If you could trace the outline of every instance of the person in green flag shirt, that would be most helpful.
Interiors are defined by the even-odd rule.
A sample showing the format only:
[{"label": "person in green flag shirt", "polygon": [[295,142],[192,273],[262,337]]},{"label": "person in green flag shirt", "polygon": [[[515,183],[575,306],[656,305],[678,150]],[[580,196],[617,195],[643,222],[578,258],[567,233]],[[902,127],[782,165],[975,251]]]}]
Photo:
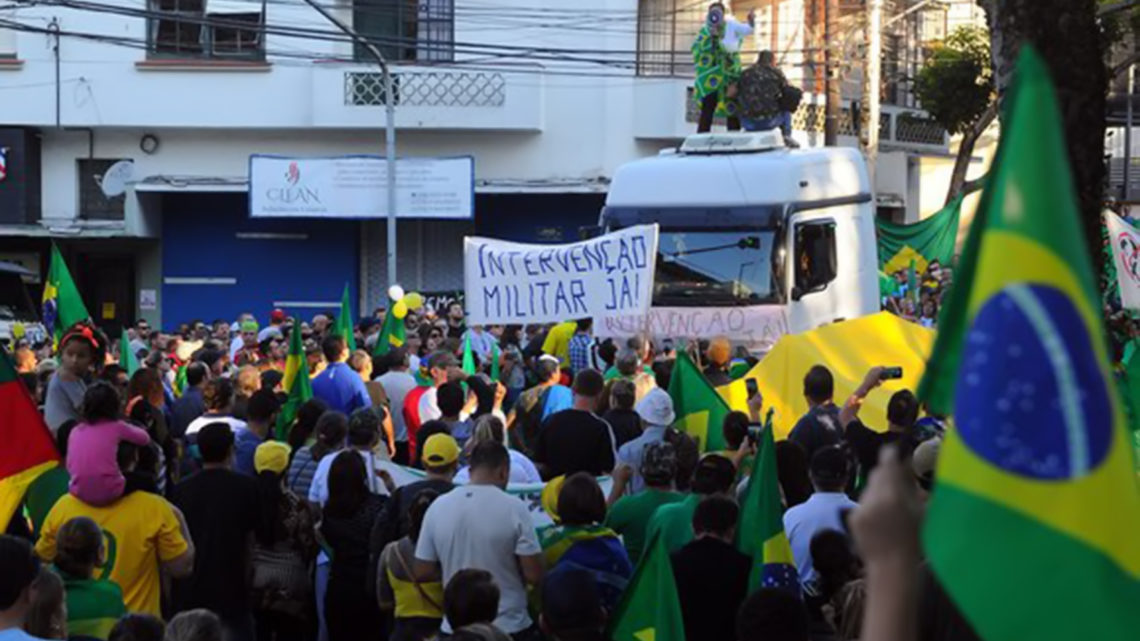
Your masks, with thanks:
[{"label": "person in green flag shirt", "polygon": [[644,491],[634,494],[622,496],[625,487],[632,474],[632,470],[624,465],[614,472],[614,487],[611,497],[620,496],[609,510],[605,524],[620,534],[631,561],[635,564],[639,561],[644,549],[649,522],[658,507],[680,501],[685,497],[681,493],[674,491],[674,479],[677,473],[677,455],[673,445],[666,442],[647,444],[641,458],[641,474],[646,486]]},{"label": "person in green flag shirt", "polygon": [[550,575],[571,568],[589,570],[594,577],[605,608],[610,611],[615,608],[633,572],[633,566],[619,536],[611,529],[601,524],[606,518],[606,502],[602,491],[593,475],[581,472],[567,477],[559,491],[557,513],[561,523],[540,532],[540,538],[545,564]]},{"label": "person in green flag shirt", "polygon": [[667,554],[674,554],[694,538],[692,522],[697,507],[703,498],[715,495],[729,495],[735,484],[736,471],[731,461],[717,454],[706,454],[700,461],[695,472],[692,487],[692,493],[680,501],[659,507],[649,522],[646,538],[650,540],[660,536],[660,542],[665,545]]},{"label": "person in green flag shirt", "polygon": [[736,84],[742,71],[739,49],[731,50],[732,38],[740,39],[742,33],[750,33],[755,21],[754,13],[750,13],[748,27],[741,29],[742,25],[729,20],[724,3],[714,2],[709,7],[705,23],[691,47],[696,73],[694,96],[701,108],[697,133],[706,133],[710,131],[715,117],[723,117],[728,119],[727,125],[729,130],[739,131],[741,127],[735,98]]},{"label": "person in green flag shirt", "polygon": [[106,640],[112,628],[119,618],[126,614],[123,593],[119,585],[107,579],[101,579],[94,576],[96,568],[103,566],[107,559],[107,553],[102,532],[94,521],[86,517],[77,517],[65,523],[57,535],[55,568],[63,580],[67,605],[67,627],[70,638],[89,640],[93,639]]}]

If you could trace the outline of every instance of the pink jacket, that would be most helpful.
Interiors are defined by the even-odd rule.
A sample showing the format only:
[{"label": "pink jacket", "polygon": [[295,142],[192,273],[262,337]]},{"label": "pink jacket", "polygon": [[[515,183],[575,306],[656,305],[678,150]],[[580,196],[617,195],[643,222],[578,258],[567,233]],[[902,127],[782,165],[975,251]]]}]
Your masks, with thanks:
[{"label": "pink jacket", "polygon": [[126,481],[118,466],[117,452],[120,441],[126,441],[141,446],[149,444],[150,440],[146,430],[118,421],[109,421],[92,424],[78,424],[69,435],[66,465],[70,476],[69,492],[89,505],[104,506],[114,502],[122,495]]}]

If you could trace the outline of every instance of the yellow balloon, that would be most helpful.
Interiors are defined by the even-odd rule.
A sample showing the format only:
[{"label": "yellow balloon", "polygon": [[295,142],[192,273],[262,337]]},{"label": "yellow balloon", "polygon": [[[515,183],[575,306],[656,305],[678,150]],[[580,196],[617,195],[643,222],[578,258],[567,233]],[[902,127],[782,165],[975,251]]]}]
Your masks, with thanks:
[{"label": "yellow balloon", "polygon": [[422,295],[416,292],[407,293],[403,300],[403,301],[409,309],[416,310],[422,308],[424,301]]},{"label": "yellow balloon", "polygon": [[401,300],[394,303],[391,312],[397,319],[403,319],[407,316],[408,308],[404,301]]}]

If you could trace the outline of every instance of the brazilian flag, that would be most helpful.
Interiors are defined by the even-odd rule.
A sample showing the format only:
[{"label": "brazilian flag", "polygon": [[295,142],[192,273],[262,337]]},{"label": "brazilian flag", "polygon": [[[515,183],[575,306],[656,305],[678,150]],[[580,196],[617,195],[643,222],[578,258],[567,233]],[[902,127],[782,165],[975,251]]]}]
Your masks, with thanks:
[{"label": "brazilian flag", "polygon": [[276,429],[277,439],[285,441],[300,406],[313,397],[311,382],[299,323],[295,323],[290,335],[290,348],[286,359],[285,370],[282,383],[288,398],[279,413]]},{"label": "brazilian flag", "polygon": [[51,255],[48,274],[45,284],[42,301],[43,309],[43,323],[47,331],[53,338],[53,344],[57,346],[67,328],[78,322],[91,319],[65,262],[57,246],[53,243],[51,249]]},{"label": "brazilian flag", "polygon": [[927,511],[922,543],[934,573],[984,641],[1136,640],[1140,634],[1140,500],[1129,433],[1110,372],[1102,310],[1080,222],[1055,91],[1042,58],[1027,44],[1020,54],[997,158],[959,265],[958,275],[919,394],[936,414],[954,414],[956,425],[942,446],[935,490]]},{"label": "brazilian flag", "polygon": [[666,545],[660,535],[655,535],[646,547],[646,551],[626,589],[611,621],[608,637],[614,641],[684,641],[684,627],[681,608],[672,566]]},{"label": "brazilian flag", "polygon": [[890,275],[914,267],[920,274],[925,272],[930,262],[936,260],[943,265],[949,265],[953,259],[964,195],[959,195],[943,209],[920,222],[908,225],[900,225],[881,218],[876,218],[879,264],[880,272]]},{"label": "brazilian flag", "polygon": [[769,410],[765,427],[759,440],[754,471],[741,504],[740,522],[737,531],[737,548],[754,561],[749,583],[751,590],[766,588],[783,588],[799,594],[799,578],[790,545],[783,526],[783,509],[777,472],[774,434],[772,427],[773,410]]},{"label": "brazilian flag", "polygon": [[402,347],[406,341],[406,329],[403,317],[397,318],[394,308],[390,308],[385,316],[381,328],[378,338],[373,349],[373,356],[381,356],[387,354],[391,349]]},{"label": "brazilian flag", "polygon": [[727,444],[723,435],[723,420],[731,411],[726,402],[709,382],[685,352],[679,350],[671,377],[668,393],[673,402],[677,419],[673,427],[692,436],[697,442],[701,452],[717,452],[727,449]]}]

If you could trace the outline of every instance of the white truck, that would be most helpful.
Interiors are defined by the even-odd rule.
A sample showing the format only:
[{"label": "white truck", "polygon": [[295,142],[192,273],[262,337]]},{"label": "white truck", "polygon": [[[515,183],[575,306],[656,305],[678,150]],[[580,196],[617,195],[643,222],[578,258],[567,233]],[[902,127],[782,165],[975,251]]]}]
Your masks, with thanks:
[{"label": "white truck", "polygon": [[31,276],[31,272],[17,264],[0,261],[0,343],[11,349],[14,331],[17,326],[23,326],[23,337],[34,345],[46,339],[46,331],[40,322],[38,311],[28,293],[24,278]]},{"label": "white truck", "polygon": [[617,168],[599,222],[604,232],[637,224],[658,222],[660,229],[653,304],[649,317],[629,317],[604,323],[595,333],[618,337],[645,331],[659,337],[710,338],[721,334],[763,352],[782,335],[877,312],[880,307],[873,200],[864,161],[857,150],[848,148],[787,149],[778,131],[733,134],[701,134],[688,137],[680,147]]}]

